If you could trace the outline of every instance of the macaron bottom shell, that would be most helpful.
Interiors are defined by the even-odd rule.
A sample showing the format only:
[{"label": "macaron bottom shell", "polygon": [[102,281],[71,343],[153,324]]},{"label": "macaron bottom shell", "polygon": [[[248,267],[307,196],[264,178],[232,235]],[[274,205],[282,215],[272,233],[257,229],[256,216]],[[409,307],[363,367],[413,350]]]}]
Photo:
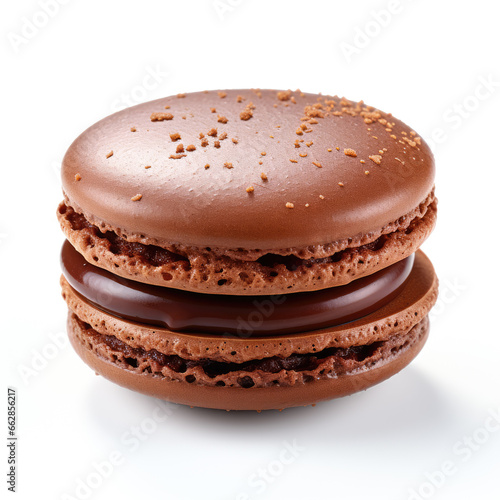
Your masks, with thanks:
[{"label": "macaron bottom shell", "polygon": [[304,406],[353,394],[367,389],[393,376],[407,366],[418,354],[427,340],[429,331],[429,321],[427,316],[413,328],[414,341],[389,358],[380,360],[371,367],[337,377],[327,378],[290,386],[254,387],[250,388],[236,387],[206,386],[168,379],[146,373],[138,374],[101,357],[84,345],[78,337],[79,327],[74,317],[70,315],[68,319],[68,331],[71,344],[81,359],[99,375],[125,388],[174,403],[205,408],[227,410],[266,410],[275,409],[280,410],[292,407]]},{"label": "macaron bottom shell", "polygon": [[[428,313],[437,298],[437,279],[430,261],[419,251],[411,274],[401,293],[391,302],[373,313],[349,323],[330,328],[297,334],[263,338],[248,339],[210,335],[178,333],[122,320],[97,309],[88,303],[63,281],[63,294],[70,308],[68,331],[73,346],[81,358],[98,373],[121,386],[172,402],[201,407],[231,410],[252,410],[279,409],[310,404],[358,392],[387,379],[405,367],[418,353],[425,342],[429,330]],[[249,371],[236,365],[274,357],[283,358],[292,357],[296,354],[321,358],[321,362],[329,362],[327,370],[308,371],[300,368],[271,373],[259,370]],[[196,366],[194,370],[173,370],[167,365],[158,370],[158,361],[163,354],[201,363],[206,362],[227,365],[219,374],[210,373],[202,366]],[[153,351],[159,354],[148,367],[144,361]],[[350,348],[361,350],[363,354],[358,358],[349,356]],[[347,353],[340,351],[340,357],[335,358],[336,349],[348,349]],[[140,352],[140,359],[133,358],[135,352]],[[125,346],[125,354],[120,353],[120,346]]]}]

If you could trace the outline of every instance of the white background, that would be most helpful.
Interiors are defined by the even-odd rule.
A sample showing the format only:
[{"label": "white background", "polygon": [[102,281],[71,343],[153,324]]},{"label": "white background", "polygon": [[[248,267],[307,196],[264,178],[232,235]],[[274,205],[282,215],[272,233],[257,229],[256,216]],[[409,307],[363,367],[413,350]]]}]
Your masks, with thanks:
[{"label": "white background", "polygon": [[[500,421],[500,416],[498,252],[498,204],[500,197],[500,36],[498,7],[492,1],[269,1],[261,0],[147,1],[47,0],[46,15],[39,0],[3,2],[1,11],[1,136],[0,249],[4,390],[3,415],[6,411],[6,385],[18,389],[18,499],[112,498],[205,499],[440,499],[500,499]],[[434,264],[441,281],[441,295],[432,317],[431,336],[425,348],[409,368],[385,383],[363,393],[311,407],[265,412],[223,412],[170,405],[120,388],[93,374],[68,346],[64,333],[66,309],[59,291],[59,251],[63,238],[54,213],[61,196],[58,168],[64,152],[76,136],[95,121],[127,105],[180,92],[235,87],[288,88],[343,95],[394,113],[431,142],[437,162],[438,227],[424,247]],[[7,448],[2,445],[1,464],[7,463]],[[2,417],[2,435],[6,435],[6,420]],[[112,468],[101,464],[115,458]]]}]

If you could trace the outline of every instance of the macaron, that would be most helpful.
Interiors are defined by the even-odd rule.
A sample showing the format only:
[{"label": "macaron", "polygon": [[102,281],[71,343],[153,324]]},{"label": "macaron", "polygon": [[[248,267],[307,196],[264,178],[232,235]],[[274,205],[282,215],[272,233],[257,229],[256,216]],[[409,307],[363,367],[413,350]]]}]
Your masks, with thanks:
[{"label": "macaron", "polygon": [[229,410],[264,410],[306,405],[367,389],[397,373],[417,355],[429,334],[428,313],[437,299],[437,279],[431,263],[419,248],[435,227],[437,202],[434,192],[435,159],[426,143],[405,123],[373,107],[334,96],[289,91],[246,89],[181,94],[134,106],[103,119],[84,131],[67,150],[62,167],[63,200],[56,213],[67,239],[61,252],[63,296],[69,306],[68,331],[74,350],[97,373],[126,388],[181,404]]}]

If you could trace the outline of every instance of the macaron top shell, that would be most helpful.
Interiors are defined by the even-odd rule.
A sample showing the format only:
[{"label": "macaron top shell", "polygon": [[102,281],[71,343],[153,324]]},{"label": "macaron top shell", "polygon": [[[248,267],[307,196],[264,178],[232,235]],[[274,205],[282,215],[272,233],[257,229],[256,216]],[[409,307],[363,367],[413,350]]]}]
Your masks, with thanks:
[{"label": "macaron top shell", "polygon": [[429,148],[407,125],[389,115],[366,105],[331,96],[272,90],[226,90],[185,94],[152,101],[115,113],[90,127],[75,140],[65,155],[62,171],[63,188],[70,204],[94,223],[102,223],[122,234],[142,235],[160,241],[203,247],[261,249],[274,249],[325,244],[378,230],[415,209],[431,191],[434,183],[434,160]]}]

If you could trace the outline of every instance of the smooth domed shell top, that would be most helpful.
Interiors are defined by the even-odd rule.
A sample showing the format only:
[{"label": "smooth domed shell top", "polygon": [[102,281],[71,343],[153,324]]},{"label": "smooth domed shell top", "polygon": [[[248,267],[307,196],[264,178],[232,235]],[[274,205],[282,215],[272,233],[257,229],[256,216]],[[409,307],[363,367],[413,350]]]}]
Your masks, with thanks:
[{"label": "smooth domed shell top", "polygon": [[145,103],[116,113],[94,124],[76,139],[65,155],[62,172],[63,188],[71,204],[93,221],[101,221],[123,233],[143,235],[161,241],[204,247],[259,249],[289,248],[329,243],[378,230],[416,208],[432,190],[434,179],[434,160],[429,148],[412,129],[393,117],[366,105],[331,96],[272,90],[226,90],[183,94]]}]

